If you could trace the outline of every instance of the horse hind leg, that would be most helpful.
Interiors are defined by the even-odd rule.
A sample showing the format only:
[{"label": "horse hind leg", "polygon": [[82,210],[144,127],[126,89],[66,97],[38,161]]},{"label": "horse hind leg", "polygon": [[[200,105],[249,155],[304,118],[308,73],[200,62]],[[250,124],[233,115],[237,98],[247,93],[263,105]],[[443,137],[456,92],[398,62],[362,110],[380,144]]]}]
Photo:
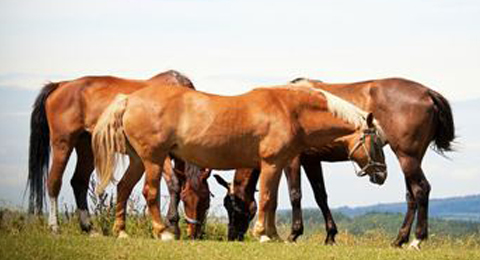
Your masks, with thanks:
[{"label": "horse hind leg", "polygon": [[52,145],[52,150],[53,154],[52,161],[52,165],[47,181],[47,185],[48,193],[50,200],[50,204],[49,217],[48,224],[51,230],[55,233],[59,233],[58,214],[58,196],[61,188],[62,182],[62,178],[69,158],[73,149],[72,142],[65,140],[59,141],[54,141]]},{"label": "horse hind leg", "polygon": [[415,214],[415,209],[417,212],[416,239],[411,243],[409,247],[415,249],[420,249],[420,245],[423,240],[427,239],[428,233],[428,208],[429,196],[431,187],[420,166],[421,164],[421,160],[411,157],[399,157],[400,163],[405,176],[407,187],[409,193],[407,197],[408,203],[408,210],[405,219],[404,224],[400,230],[397,240],[394,243],[395,246],[400,246],[404,243],[407,242]]},{"label": "horse hind leg", "polygon": [[409,241],[409,240],[411,229],[417,209],[417,205],[413,197],[410,185],[409,184],[407,180],[406,182],[407,192],[406,196],[407,206],[407,212],[406,212],[404,221],[399,231],[399,233],[397,237],[393,243],[392,242],[392,246],[396,247],[400,247],[405,243]]},{"label": "horse hind leg", "polygon": [[160,182],[162,174],[163,166],[166,155],[162,156],[158,156],[154,159],[142,159],[145,167],[146,177],[145,184],[148,189],[144,195],[146,199],[149,212],[152,218],[152,228],[153,236],[158,239],[166,240],[170,240],[174,239],[174,235],[167,231],[165,225],[162,220],[160,212],[159,201],[159,192]]},{"label": "horse hind leg", "polygon": [[303,234],[304,229],[301,204],[302,195],[301,188],[300,162],[299,157],[298,156],[291,161],[291,162],[284,170],[287,181],[289,192],[292,209],[292,222],[291,233],[288,238],[288,241],[295,242],[299,236]]},{"label": "horse hind leg", "polygon": [[[180,188],[182,184],[173,169],[171,163],[171,159],[167,158],[164,163],[164,175],[170,197],[168,210],[166,218],[166,223],[170,230],[172,228],[176,239],[180,239],[181,232],[180,231],[179,223],[178,223],[180,219],[178,210],[178,206],[180,201],[180,192],[181,192]],[[179,170],[184,169],[178,164],[180,164],[179,160],[175,160],[175,167]]]},{"label": "horse hind leg", "polygon": [[92,173],[94,169],[94,161],[93,154],[91,146],[91,140],[90,135],[86,134],[82,136],[75,147],[75,150],[77,154],[77,161],[75,171],[72,178],[70,182],[73,189],[76,202],[78,210],[78,214],[82,231],[89,233],[92,228],[88,206],[88,190],[90,178]]},{"label": "horse hind leg", "polygon": [[125,231],[126,210],[127,206],[128,199],[134,187],[142,177],[144,169],[143,164],[137,156],[132,155],[129,156],[130,162],[128,167],[125,173],[120,181],[117,186],[117,194],[116,213],[115,224],[114,222],[113,233],[115,234],[120,238],[124,238],[129,237]]}]

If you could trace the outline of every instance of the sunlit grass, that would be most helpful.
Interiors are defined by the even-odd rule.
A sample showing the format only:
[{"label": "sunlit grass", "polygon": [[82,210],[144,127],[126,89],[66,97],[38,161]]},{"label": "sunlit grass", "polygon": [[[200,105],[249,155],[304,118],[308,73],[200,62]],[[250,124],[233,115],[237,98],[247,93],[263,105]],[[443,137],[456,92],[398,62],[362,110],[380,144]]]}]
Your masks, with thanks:
[{"label": "sunlit grass", "polygon": [[[81,232],[78,227],[78,223],[74,214],[67,217],[62,214],[61,223],[61,233],[57,235],[50,234],[44,217],[32,217],[22,213],[2,210],[0,218],[0,259],[156,259],[192,259],[196,260],[207,259],[241,259],[245,260],[262,259],[429,259],[480,259],[480,239],[478,235],[470,235],[458,238],[452,238],[445,236],[433,236],[423,244],[420,252],[404,249],[397,249],[390,246],[393,236],[381,230],[370,230],[361,235],[355,235],[345,231],[338,233],[336,246],[323,246],[324,234],[320,227],[318,232],[302,237],[297,244],[289,244],[281,242],[262,244],[249,237],[246,242],[226,242],[226,224],[210,220],[206,228],[206,240],[193,242],[188,240],[165,242],[154,240],[150,234],[150,222],[147,216],[139,215],[128,218],[128,231],[131,237],[127,239],[117,239],[110,235],[98,237],[91,237]],[[279,228],[282,236],[288,233],[288,226],[281,224]],[[94,222],[105,221],[111,217],[95,218]],[[101,227],[102,223],[95,223],[96,228]]]}]

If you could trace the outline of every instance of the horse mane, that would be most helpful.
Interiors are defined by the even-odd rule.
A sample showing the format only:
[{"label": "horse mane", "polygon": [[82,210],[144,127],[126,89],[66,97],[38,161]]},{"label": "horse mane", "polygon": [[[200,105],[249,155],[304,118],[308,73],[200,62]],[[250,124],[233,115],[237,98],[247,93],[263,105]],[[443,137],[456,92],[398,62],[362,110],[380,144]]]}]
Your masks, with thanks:
[{"label": "horse mane", "polygon": [[187,182],[189,179],[191,183],[194,190],[198,190],[200,184],[201,168],[194,164],[189,163],[185,163],[185,172],[184,172]]},{"label": "horse mane", "polygon": [[173,77],[177,82],[177,84],[179,84],[183,86],[187,86],[188,88],[195,89],[194,85],[193,84],[190,79],[181,73],[175,70],[169,70],[164,72],[163,72],[156,75],[149,79],[150,80],[154,80],[157,78],[163,77],[167,75],[169,75]]},{"label": "horse mane", "polygon": [[[337,96],[329,92],[319,88],[315,88],[311,82],[307,79],[300,79],[295,79],[292,83],[288,85],[287,89],[294,89],[318,92],[323,94],[326,98],[328,110],[335,116],[353,125],[357,128],[368,128],[366,120],[368,113],[356,106],[352,103]],[[380,125],[376,119],[375,118],[373,122],[378,132],[380,137],[384,142],[386,139],[384,133]]]}]

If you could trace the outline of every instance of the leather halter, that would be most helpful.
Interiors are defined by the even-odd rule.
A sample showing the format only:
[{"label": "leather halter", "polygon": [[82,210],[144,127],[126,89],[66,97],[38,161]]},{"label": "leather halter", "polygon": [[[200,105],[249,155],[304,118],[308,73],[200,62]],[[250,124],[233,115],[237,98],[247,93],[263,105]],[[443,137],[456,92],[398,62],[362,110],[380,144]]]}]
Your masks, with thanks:
[{"label": "leather halter", "polygon": [[[377,162],[372,159],[372,157],[375,157],[375,149],[372,148],[376,145],[375,141],[377,138],[380,140],[378,133],[373,127],[368,129],[364,130],[362,136],[358,140],[348,155],[348,159],[353,162],[352,156],[358,149],[362,148],[367,156],[368,160],[367,164],[359,170],[354,166],[355,172],[358,177],[362,177],[368,174],[367,171],[368,168],[376,166],[381,167],[387,167],[384,163]],[[366,146],[366,137],[370,135],[370,152]]]}]

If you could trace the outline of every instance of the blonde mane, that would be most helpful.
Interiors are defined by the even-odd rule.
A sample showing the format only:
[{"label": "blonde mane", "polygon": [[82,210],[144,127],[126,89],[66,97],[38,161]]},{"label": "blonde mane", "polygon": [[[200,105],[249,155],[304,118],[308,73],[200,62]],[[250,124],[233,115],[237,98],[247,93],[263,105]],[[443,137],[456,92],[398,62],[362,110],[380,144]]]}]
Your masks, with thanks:
[{"label": "blonde mane", "polygon": [[[339,97],[327,91],[314,87],[312,83],[307,80],[302,79],[288,85],[287,89],[298,90],[310,91],[322,93],[325,97],[327,101],[327,106],[329,111],[335,116],[353,125],[357,128],[368,128],[366,121],[367,115],[369,113],[361,109],[350,102]],[[381,127],[376,119],[374,119],[373,123],[378,132],[380,138],[385,142],[386,139],[383,131]]]}]

